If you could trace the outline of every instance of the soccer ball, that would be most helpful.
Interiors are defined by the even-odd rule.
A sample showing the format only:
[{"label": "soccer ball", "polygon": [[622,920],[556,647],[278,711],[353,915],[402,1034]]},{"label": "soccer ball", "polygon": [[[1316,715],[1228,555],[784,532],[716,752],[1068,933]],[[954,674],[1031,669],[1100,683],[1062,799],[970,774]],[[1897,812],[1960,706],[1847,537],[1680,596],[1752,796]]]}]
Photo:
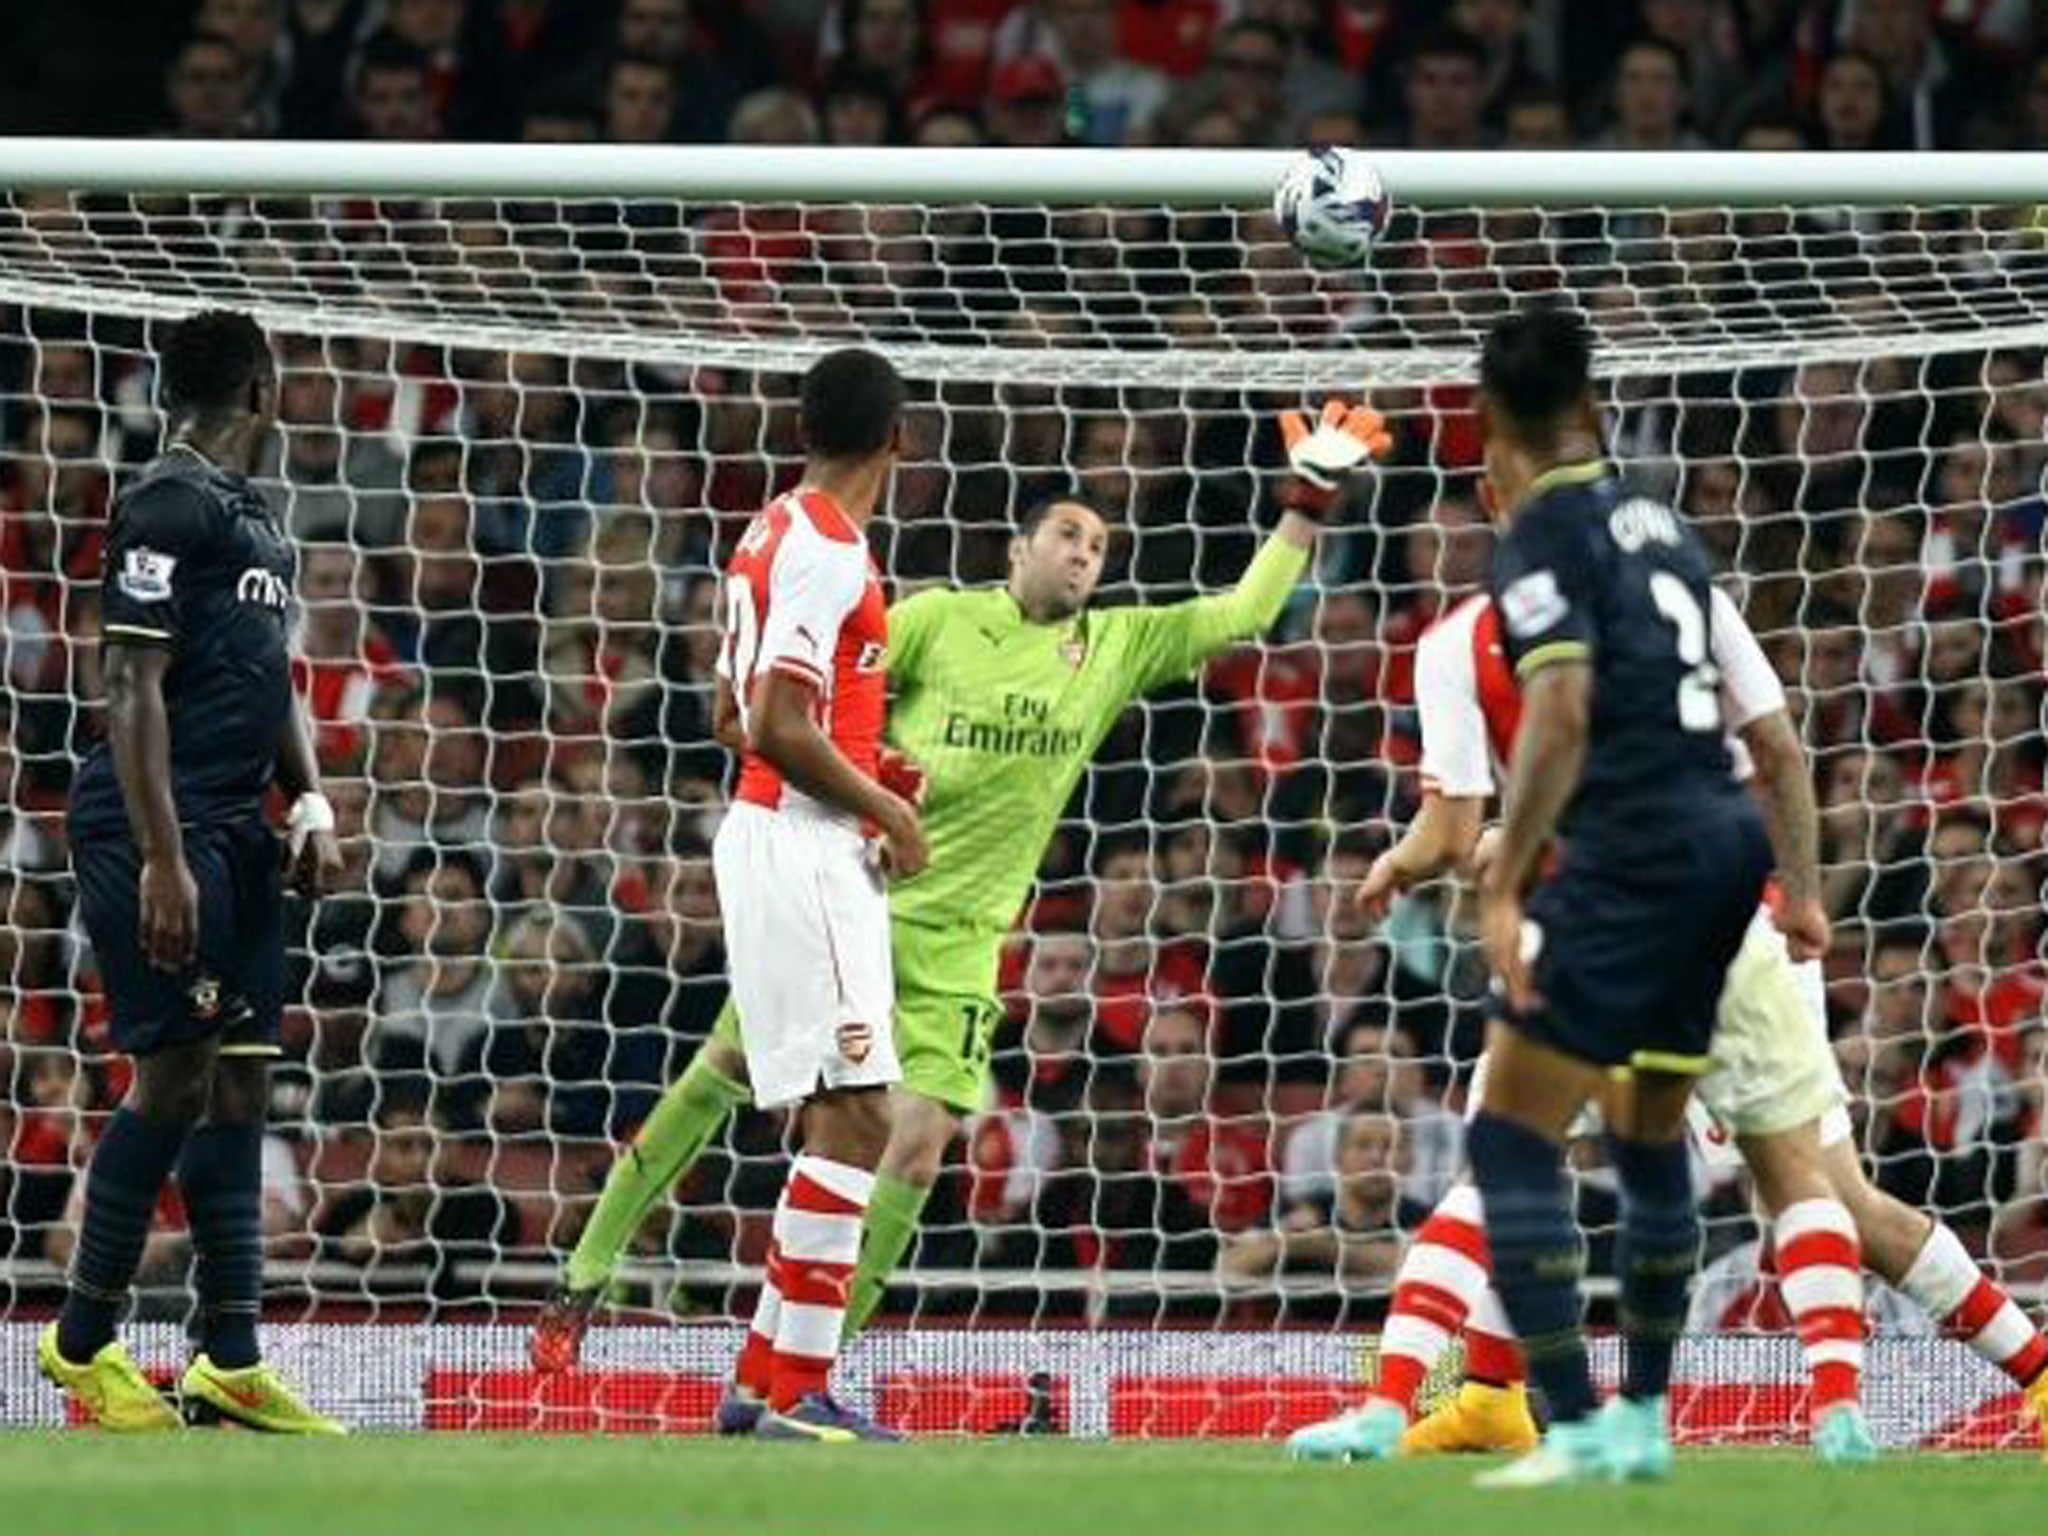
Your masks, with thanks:
[{"label": "soccer ball", "polygon": [[1390,201],[1376,169],[1363,155],[1341,147],[1320,146],[1294,157],[1272,195],[1274,216],[1290,240],[1313,266],[1328,269],[1362,266],[1389,219]]}]

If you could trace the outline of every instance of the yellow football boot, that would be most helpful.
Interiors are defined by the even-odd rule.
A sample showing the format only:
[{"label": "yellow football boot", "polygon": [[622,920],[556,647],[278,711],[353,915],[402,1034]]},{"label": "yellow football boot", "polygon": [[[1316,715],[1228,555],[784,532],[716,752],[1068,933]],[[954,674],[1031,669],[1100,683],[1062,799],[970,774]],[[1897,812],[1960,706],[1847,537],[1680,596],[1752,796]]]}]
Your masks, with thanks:
[{"label": "yellow football boot", "polygon": [[1529,1405],[1526,1386],[1519,1382],[1503,1388],[1468,1380],[1448,1399],[1406,1430],[1399,1444],[1402,1455],[1530,1451],[1538,1444],[1539,1436]]},{"label": "yellow football boot", "polygon": [[181,1381],[180,1392],[188,1405],[196,1404],[245,1427],[277,1434],[340,1436],[349,1432],[346,1426],[313,1410],[265,1361],[237,1370],[221,1369],[202,1353],[194,1360]]},{"label": "yellow football boot", "polygon": [[97,1426],[112,1432],[156,1432],[182,1429],[182,1422],[177,1412],[149,1382],[118,1339],[105,1345],[84,1365],[66,1361],[57,1348],[57,1326],[53,1323],[38,1337],[37,1356],[40,1373],[79,1403]]},{"label": "yellow football boot", "polygon": [[2035,1421],[2042,1444],[2044,1461],[2048,1461],[2048,1372],[2036,1378],[2025,1390],[2026,1401]]}]

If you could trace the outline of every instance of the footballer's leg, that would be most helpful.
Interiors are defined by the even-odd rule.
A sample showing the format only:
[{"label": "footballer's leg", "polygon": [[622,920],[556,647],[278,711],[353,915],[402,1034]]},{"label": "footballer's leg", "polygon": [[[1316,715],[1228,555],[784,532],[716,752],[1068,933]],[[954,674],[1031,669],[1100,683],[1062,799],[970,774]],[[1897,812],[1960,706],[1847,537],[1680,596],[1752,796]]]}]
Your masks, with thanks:
[{"label": "footballer's leg", "polygon": [[263,1270],[262,1133],[269,1108],[269,1063],[280,1051],[283,980],[282,888],[275,841],[267,826],[255,823],[222,833],[235,858],[233,938],[216,960],[223,989],[221,1034],[210,1078],[204,1118],[187,1139],[178,1168],[195,1256],[199,1351],[180,1384],[187,1412],[196,1422],[216,1416],[273,1433],[339,1435],[343,1426],[311,1409],[261,1356],[258,1339]]},{"label": "footballer's leg", "polygon": [[569,1258],[562,1284],[551,1294],[537,1322],[528,1350],[535,1368],[547,1374],[568,1370],[577,1363],[591,1318],[604,1295],[621,1254],[654,1205],[667,1198],[731,1114],[748,1102],[750,1094],[736,1008],[729,997],[711,1035],[678,1080],[666,1090],[627,1148],[609,1169],[601,1195]]},{"label": "footballer's leg", "polygon": [[87,1178],[84,1214],[73,1258],[69,1287],[60,1317],[38,1339],[38,1363],[43,1375],[70,1395],[99,1427],[117,1431],[154,1431],[180,1428],[180,1416],[143,1375],[116,1335],[162,1187],[203,1107],[215,1042],[209,1038],[161,1048],[137,1057],[133,1086],[95,1149]]},{"label": "footballer's leg", "polygon": [[[836,1442],[902,1438],[836,1401],[830,1391],[865,1214],[889,1128],[889,1089],[902,1078],[890,1023],[894,993],[886,893],[872,872],[858,830],[767,811],[742,803],[723,822],[712,850],[721,906],[725,914],[729,965],[751,1084],[762,1108],[802,1104],[802,1145],[775,1209],[766,1278],[738,1367],[738,1384],[766,1403],[753,1432],[762,1438]],[[791,892],[815,893],[815,900],[790,901]]]},{"label": "footballer's leg", "polygon": [[345,1435],[346,1427],[313,1409],[260,1354],[257,1337],[262,1275],[262,1123],[267,1106],[268,1058],[266,1054],[235,1054],[230,1042],[217,1063],[207,1119],[191,1133],[178,1169],[190,1219],[200,1319],[200,1349],[179,1384],[187,1414],[195,1423],[223,1419],[274,1434]]},{"label": "footballer's leg", "polygon": [[1781,1296],[1793,1320],[1807,1362],[1813,1448],[1818,1458],[1828,1463],[1858,1463],[1875,1459],[1878,1447],[1860,1405],[1865,1327],[1861,1245],[1855,1219],[1836,1195],[1822,1159],[1818,1121],[1809,1121],[1791,1130],[1763,1135],[1737,1135],[1737,1146],[1752,1175],[1760,1204],[1769,1218]]},{"label": "footballer's leg", "polygon": [[[114,1043],[135,1059],[134,1081],[93,1152],[66,1297],[59,1319],[38,1340],[38,1363],[43,1374],[71,1396],[101,1428],[129,1431],[176,1429],[179,1415],[149,1384],[116,1336],[163,1185],[204,1108],[218,1041],[214,1034],[217,993],[195,969],[178,974],[159,969],[146,958],[140,945],[139,857],[131,840],[118,836],[80,839],[72,849],[81,917],[93,944],[110,998]],[[208,841],[194,834],[186,853],[203,902],[220,887],[208,865],[213,851]]]},{"label": "footballer's leg", "polygon": [[839,1403],[830,1391],[830,1375],[843,1341],[847,1300],[860,1246],[862,1219],[874,1188],[874,1171],[888,1138],[889,1106],[886,1087],[870,1085],[825,1090],[806,1103],[803,1118],[804,1150],[794,1164],[775,1213],[764,1319],[758,1311],[752,1332],[765,1338],[772,1324],[773,1343],[766,1381],[767,1409],[754,1432],[760,1438],[811,1441],[898,1440],[903,1437]]},{"label": "footballer's leg", "polygon": [[[1300,1460],[1355,1460],[1465,1450],[1526,1450],[1537,1439],[1527,1403],[1520,1350],[1488,1280],[1489,1260],[1477,1188],[1463,1180],[1448,1191],[1416,1233],[1396,1276],[1389,1312],[1380,1337],[1378,1379],[1362,1407],[1298,1431],[1288,1441],[1289,1455]],[[1411,1424],[1420,1387],[1459,1332],[1467,1344],[1466,1376],[1457,1394],[1419,1423]]]},{"label": "footballer's leg", "polygon": [[1800,1337],[1809,1372],[1813,1449],[1825,1463],[1857,1463],[1873,1459],[1878,1447],[1860,1405],[1865,1326],[1861,1244],[1854,1215],[1839,1196],[1823,1154],[1823,1125],[1847,1127],[1839,1072],[1826,1040],[1825,1001],[1817,962],[1797,967],[1768,915],[1753,915],[1720,995],[1713,1046],[1717,1068],[1700,1083],[1699,1106],[1735,1143],[1770,1223],[1781,1293]]},{"label": "footballer's leg", "polygon": [[1867,1261],[1873,1270],[1923,1310],[1936,1323],[2006,1375],[2022,1391],[2037,1424],[2048,1458],[2048,1341],[1997,1282],[1981,1271],[1955,1234],[1942,1223],[1876,1188],[1865,1174],[1844,1116],[1838,1134],[1829,1136],[1823,1153],[1834,1188],[1855,1217]]},{"label": "footballer's leg", "polygon": [[863,1329],[880,1304],[888,1281],[915,1240],[925,1207],[959,1123],[952,1107],[906,1086],[894,1092],[888,1141],[880,1160],[864,1225],[861,1247],[846,1316],[846,1328],[849,1339]]},{"label": "footballer's leg", "polygon": [[1492,1059],[1484,1103],[1469,1125],[1467,1147],[1472,1174],[1481,1194],[1496,1292],[1523,1345],[1531,1376],[1544,1391],[1554,1418],[1549,1432],[1537,1450],[1481,1480],[1485,1487],[1523,1487],[1606,1475],[1605,1430],[1596,1417],[1597,1400],[1580,1322],[1582,1247],[1573,1219],[1563,1162],[1564,1135],[1581,1106],[1597,1092],[1606,1073],[1590,1060],[1559,1050],[1500,1020],[1489,1028],[1488,1049]]},{"label": "footballer's leg", "polygon": [[993,995],[997,952],[973,936],[931,932],[918,925],[897,922],[892,929],[892,967],[895,980],[894,1041],[904,1075],[892,1099],[892,1123],[869,1208],[847,1321],[849,1336],[859,1333],[880,1305],[888,1280],[913,1244],[927,1202],[962,1117],[981,1106],[987,1093],[989,1055],[1002,1008]]}]

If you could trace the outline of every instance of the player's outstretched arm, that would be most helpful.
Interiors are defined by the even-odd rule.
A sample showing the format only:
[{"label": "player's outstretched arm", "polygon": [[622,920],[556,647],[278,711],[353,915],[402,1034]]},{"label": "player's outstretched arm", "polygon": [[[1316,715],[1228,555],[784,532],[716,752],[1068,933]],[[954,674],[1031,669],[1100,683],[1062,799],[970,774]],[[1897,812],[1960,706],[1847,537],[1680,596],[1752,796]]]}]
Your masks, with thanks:
[{"label": "player's outstretched arm", "polygon": [[111,638],[104,645],[104,678],[108,747],[140,860],[140,942],[151,963],[164,970],[178,971],[191,961],[199,935],[197,886],[187,866],[172,788],[168,716],[162,684],[173,656],[168,646],[127,644]]},{"label": "player's outstretched arm", "polygon": [[1230,590],[1154,609],[1128,610],[1140,636],[1129,690],[1136,694],[1187,676],[1218,652],[1264,633],[1276,621],[1307,566],[1321,524],[1341,504],[1343,484],[1350,474],[1393,445],[1383,418],[1369,406],[1327,400],[1314,428],[1300,412],[1285,412],[1279,419],[1292,473],[1281,495],[1287,511]]},{"label": "player's outstretched arm", "polygon": [[1430,791],[1403,836],[1375,860],[1355,897],[1361,911],[1376,923],[1384,920],[1395,898],[1412,887],[1469,862],[1478,844],[1484,821],[1484,798],[1468,796],[1449,796]]},{"label": "player's outstretched arm", "polygon": [[1521,949],[1521,898],[1563,810],[1577,787],[1584,762],[1590,724],[1592,669],[1588,660],[1558,660],[1537,669],[1525,684],[1522,722],[1506,795],[1507,808],[1496,851],[1481,885],[1482,931],[1489,959],[1516,1009],[1528,1009],[1535,1001]]},{"label": "player's outstretched arm", "polygon": [[1784,899],[1775,917],[1795,961],[1820,958],[1828,947],[1830,929],[1821,893],[1818,847],[1818,810],[1806,756],[1790,716],[1782,709],[1749,721],[1740,731],[1755,768],[1752,788],[1764,810]]},{"label": "player's outstretched arm", "polygon": [[748,746],[766,760],[796,789],[842,812],[872,822],[883,832],[885,857],[892,873],[905,878],[918,873],[928,860],[928,852],[916,812],[908,802],[860,772],[816,724],[816,688],[806,680],[772,667],[756,683],[748,719]]}]

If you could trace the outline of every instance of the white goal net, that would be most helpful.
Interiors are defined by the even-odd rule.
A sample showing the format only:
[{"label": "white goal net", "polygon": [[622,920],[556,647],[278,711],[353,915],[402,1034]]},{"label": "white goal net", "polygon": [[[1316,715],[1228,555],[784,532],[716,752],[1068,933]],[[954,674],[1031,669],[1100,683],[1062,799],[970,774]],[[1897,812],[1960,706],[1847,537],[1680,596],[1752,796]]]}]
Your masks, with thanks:
[{"label": "white goal net", "polygon": [[[315,914],[296,912],[285,1057],[266,1156],[267,1314],[312,1387],[368,1421],[445,1426],[695,1428],[745,1317],[787,1162],[780,1119],[741,1112],[634,1238],[588,1370],[565,1385],[529,1375],[517,1333],[553,1282],[620,1144],[702,1041],[724,996],[706,843],[720,816],[727,764],[709,736],[715,573],[757,507],[798,465],[794,385],[811,358],[858,339],[886,351],[911,381],[910,447],[876,525],[877,558],[897,590],[1002,580],[1012,517],[1051,492],[1078,491],[1117,533],[1104,602],[1174,602],[1234,582],[1277,514],[1279,408],[1364,392],[1389,417],[1398,442],[1324,534],[1312,570],[1265,641],[1132,708],[1075,796],[1011,946],[992,1100],[953,1147],[911,1260],[848,1361],[857,1388],[925,1429],[988,1428],[1050,1416],[1080,1433],[1272,1434],[1320,1414],[1354,1383],[1387,1302],[1402,1236],[1445,1189],[1485,1013],[1470,903],[1450,884],[1405,900],[1374,934],[1347,905],[1368,857],[1418,801],[1411,658],[1446,601],[1483,583],[1491,542],[1479,497],[1469,369],[1485,323],[1525,297],[1562,292],[1589,313],[1615,460],[1670,497],[1711,546],[1790,690],[1818,781],[1836,946],[1828,964],[1831,1024],[1862,1144],[1879,1181],[1940,1213],[2022,1298],[2048,1277],[2042,948],[2048,234],[2032,206],[1919,199],[1908,183],[1891,205],[1706,200],[1414,207],[1394,175],[1397,212],[1367,271],[1313,274],[1254,208],[1177,201],[768,200],[14,191],[0,204],[0,577],[6,590],[0,1301],[10,1326],[44,1316],[60,1293],[83,1163],[126,1078],[66,877],[63,798],[96,727],[96,580],[112,494],[158,450],[151,358],[165,321],[226,304],[270,329],[283,370],[283,432],[258,477],[300,545],[301,676],[349,858],[345,887]],[[1681,1365],[1686,1423],[1701,1438],[1776,1438],[1798,1432],[1798,1345],[1770,1290],[1743,1181],[1704,1174],[1709,1223],[1693,1336]],[[1881,1298],[1871,1407],[1893,1443],[2002,1444],[2018,1433],[2013,1399],[1962,1349]],[[188,1253],[167,1198],[139,1303],[145,1321],[181,1318]],[[0,1421],[48,1418],[21,1327],[1,1326]],[[1578,1181],[1595,1276],[1609,1273],[1613,1187],[1589,1149]],[[1336,1223],[1343,1240],[1277,1266],[1262,1234]],[[1392,1152],[1346,1151],[1357,1118],[1393,1122]]]}]

